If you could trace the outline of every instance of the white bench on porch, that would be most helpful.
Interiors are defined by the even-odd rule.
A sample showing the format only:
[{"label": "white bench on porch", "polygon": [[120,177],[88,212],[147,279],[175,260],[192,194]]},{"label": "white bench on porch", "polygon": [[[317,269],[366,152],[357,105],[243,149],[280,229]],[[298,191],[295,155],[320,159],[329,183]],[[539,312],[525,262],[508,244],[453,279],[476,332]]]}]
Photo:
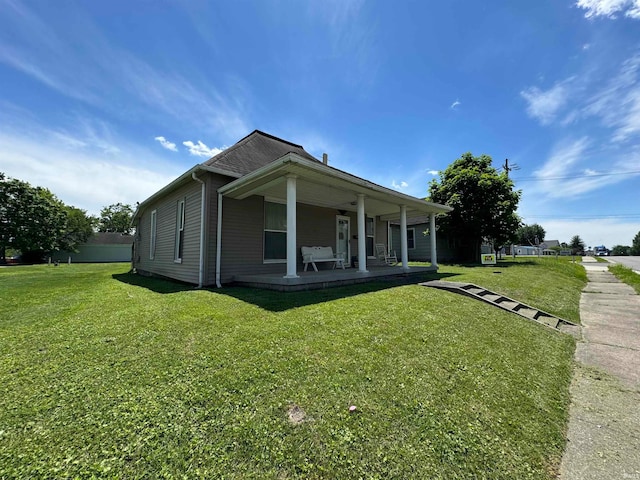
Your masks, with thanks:
[{"label": "white bench on porch", "polygon": [[316,272],[318,271],[316,263],[325,262],[333,262],[333,268],[335,269],[337,264],[339,266],[344,270],[345,269],[344,262],[344,258],[334,254],[331,246],[324,247],[320,246],[307,247],[303,246],[301,250],[304,266],[305,273],[309,264],[311,264]]}]

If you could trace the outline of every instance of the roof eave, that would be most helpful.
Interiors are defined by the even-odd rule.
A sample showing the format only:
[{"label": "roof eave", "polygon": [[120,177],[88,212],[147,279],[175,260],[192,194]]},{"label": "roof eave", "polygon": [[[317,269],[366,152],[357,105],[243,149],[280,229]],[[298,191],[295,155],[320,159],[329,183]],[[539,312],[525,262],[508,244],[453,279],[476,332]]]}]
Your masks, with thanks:
[{"label": "roof eave", "polygon": [[153,194],[138,205],[132,219],[132,223],[147,206],[154,201],[177,188],[189,178],[191,178],[193,172],[203,171],[230,177],[235,178],[241,177],[241,174],[218,168],[202,164],[197,164],[167,185]]},{"label": "roof eave", "polygon": [[288,153],[282,157],[250,173],[219,188],[217,191],[223,195],[230,195],[249,184],[269,175],[281,169],[286,171],[287,165],[295,165],[319,172],[321,172],[325,175],[345,181],[365,190],[370,190],[405,201],[407,204],[422,207],[429,206],[431,211],[438,213],[446,213],[452,211],[453,207],[429,202],[376,184],[369,181],[322,163],[315,162],[305,159],[294,153]]}]

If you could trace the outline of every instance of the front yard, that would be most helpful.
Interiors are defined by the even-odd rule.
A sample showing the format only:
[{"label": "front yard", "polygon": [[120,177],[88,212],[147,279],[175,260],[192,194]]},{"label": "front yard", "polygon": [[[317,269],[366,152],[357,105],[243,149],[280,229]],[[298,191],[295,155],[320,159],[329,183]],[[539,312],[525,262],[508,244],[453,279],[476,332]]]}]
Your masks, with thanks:
[{"label": "front yard", "polygon": [[[236,288],[208,291],[127,274],[128,264],[14,267],[0,270],[0,478],[443,478],[553,478],[564,448],[574,339],[476,301],[416,285],[381,283],[288,294]],[[536,262],[525,265],[508,265],[500,270],[442,267],[449,280],[466,281],[516,291],[534,284],[553,305],[543,307],[572,321],[581,279],[558,291],[551,279],[561,275],[574,278],[573,269]]]}]

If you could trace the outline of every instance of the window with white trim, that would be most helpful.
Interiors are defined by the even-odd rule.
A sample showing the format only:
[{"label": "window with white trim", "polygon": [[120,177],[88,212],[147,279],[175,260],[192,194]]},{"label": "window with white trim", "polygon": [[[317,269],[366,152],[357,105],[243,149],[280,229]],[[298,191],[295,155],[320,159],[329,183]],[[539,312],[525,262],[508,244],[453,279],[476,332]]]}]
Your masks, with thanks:
[{"label": "window with white trim", "polygon": [[415,228],[407,228],[407,248],[410,249],[415,249]]},{"label": "window with white trim", "polygon": [[366,223],[365,221],[366,229],[366,255],[371,258],[375,258],[374,246],[375,242],[375,219],[371,217],[366,217]]},{"label": "window with white trim", "polygon": [[149,254],[149,258],[153,260],[155,255],[156,243],[157,221],[157,210],[152,210],[150,218],[150,235]]},{"label": "window with white trim", "polygon": [[178,263],[182,262],[184,242],[185,209],[185,200],[179,200],[177,206],[176,229],[175,252],[174,261]]},{"label": "window with white trim", "polygon": [[287,219],[287,211],[286,204],[268,201],[264,201],[264,262],[278,262],[286,259]]}]

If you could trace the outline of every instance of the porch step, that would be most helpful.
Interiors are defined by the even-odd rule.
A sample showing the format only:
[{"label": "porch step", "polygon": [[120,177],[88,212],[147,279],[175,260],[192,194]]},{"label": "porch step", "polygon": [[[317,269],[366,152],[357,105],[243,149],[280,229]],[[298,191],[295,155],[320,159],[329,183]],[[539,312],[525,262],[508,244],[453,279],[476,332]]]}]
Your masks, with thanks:
[{"label": "porch step", "polygon": [[568,334],[579,337],[580,333],[580,327],[572,322],[566,320],[495,292],[489,290],[470,283],[465,283],[442,281],[435,281],[423,282],[419,284],[427,287],[441,289],[473,298],[521,316],[527,319]]}]

